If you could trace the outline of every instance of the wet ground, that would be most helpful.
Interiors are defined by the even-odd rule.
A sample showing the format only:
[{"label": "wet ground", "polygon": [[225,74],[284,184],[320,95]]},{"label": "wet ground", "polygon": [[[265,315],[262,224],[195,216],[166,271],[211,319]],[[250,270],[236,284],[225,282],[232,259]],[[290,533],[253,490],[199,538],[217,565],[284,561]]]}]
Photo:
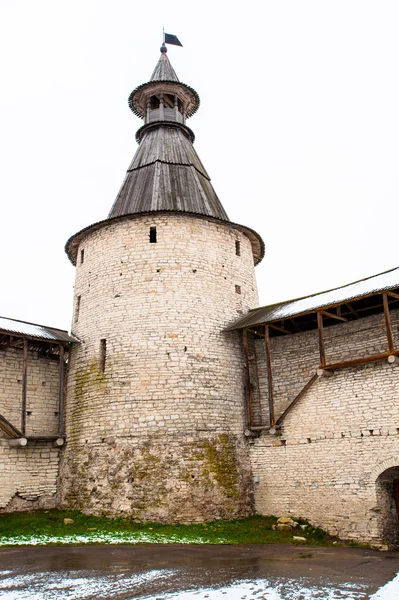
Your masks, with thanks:
[{"label": "wet ground", "polygon": [[[180,598],[184,600],[220,599],[273,600],[306,600],[315,598],[324,600],[369,598],[399,572],[399,553],[352,548],[327,548],[284,545],[216,546],[157,545],[138,546],[24,547],[0,549],[0,598],[7,600],[36,600],[99,599],[127,600],[135,598],[153,600]],[[394,583],[395,590],[386,595],[379,591],[376,597],[391,600],[399,599],[399,587]]]}]

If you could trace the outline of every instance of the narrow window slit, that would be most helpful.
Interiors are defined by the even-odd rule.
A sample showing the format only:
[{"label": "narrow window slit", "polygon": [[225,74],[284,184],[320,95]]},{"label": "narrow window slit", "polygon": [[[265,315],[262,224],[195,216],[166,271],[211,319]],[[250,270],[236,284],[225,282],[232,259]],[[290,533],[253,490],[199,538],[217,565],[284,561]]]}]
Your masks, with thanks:
[{"label": "narrow window slit", "polygon": [[82,265],[84,262],[84,249],[82,249],[80,255],[80,259],[81,259],[80,261]]},{"label": "narrow window slit", "polygon": [[75,322],[78,322],[79,318],[80,309],[81,301],[81,297],[79,294],[76,299],[75,317]]},{"label": "narrow window slit", "polygon": [[105,372],[106,358],[106,339],[100,339],[100,357],[99,366],[100,372],[104,373]]},{"label": "narrow window slit", "polygon": [[150,243],[157,243],[157,233],[156,228],[157,227],[153,226],[151,227],[150,228]]},{"label": "narrow window slit", "polygon": [[235,285],[235,290],[237,294],[241,294],[241,286],[237,285]]},{"label": "narrow window slit", "polygon": [[235,251],[237,256],[241,256],[240,241],[236,240],[235,243]]}]

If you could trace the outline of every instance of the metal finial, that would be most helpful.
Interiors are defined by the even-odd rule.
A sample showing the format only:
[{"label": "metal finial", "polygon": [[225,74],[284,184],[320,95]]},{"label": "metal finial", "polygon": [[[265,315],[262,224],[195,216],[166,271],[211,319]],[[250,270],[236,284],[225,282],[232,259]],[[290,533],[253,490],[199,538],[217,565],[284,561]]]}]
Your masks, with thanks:
[{"label": "metal finial", "polygon": [[161,53],[167,53],[167,48],[165,44],[166,43],[163,43],[160,49]]}]

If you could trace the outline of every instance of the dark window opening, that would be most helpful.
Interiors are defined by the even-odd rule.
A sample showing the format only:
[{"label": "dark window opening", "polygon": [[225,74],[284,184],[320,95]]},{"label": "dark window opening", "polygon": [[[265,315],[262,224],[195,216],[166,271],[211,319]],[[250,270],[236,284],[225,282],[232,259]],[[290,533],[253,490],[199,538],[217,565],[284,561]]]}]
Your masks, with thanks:
[{"label": "dark window opening", "polygon": [[240,241],[236,240],[235,243],[235,251],[237,256],[240,256],[241,255],[240,246]]},{"label": "dark window opening", "polygon": [[99,366],[100,372],[104,373],[105,372],[106,358],[106,339],[101,339],[100,342],[100,357]]},{"label": "dark window opening", "polygon": [[237,285],[235,285],[235,290],[237,294],[241,294],[241,286]]},{"label": "dark window opening", "polygon": [[154,226],[152,227],[150,227],[150,243],[157,243],[157,236],[156,227]]},{"label": "dark window opening", "polygon": [[79,294],[76,299],[75,317],[75,322],[78,322],[80,310],[81,301],[81,297]]},{"label": "dark window opening", "polygon": [[82,249],[80,254],[81,264],[85,263],[84,262],[84,249]]},{"label": "dark window opening", "polygon": [[156,96],[152,96],[150,100],[150,109],[158,109],[160,106],[160,99]]}]

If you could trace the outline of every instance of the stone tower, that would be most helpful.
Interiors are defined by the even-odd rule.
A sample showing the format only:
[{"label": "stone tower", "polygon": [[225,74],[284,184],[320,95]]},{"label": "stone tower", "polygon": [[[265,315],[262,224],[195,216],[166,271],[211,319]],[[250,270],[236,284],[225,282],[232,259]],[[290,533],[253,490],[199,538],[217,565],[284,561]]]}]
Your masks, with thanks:
[{"label": "stone tower", "polygon": [[263,257],[263,241],[254,231],[230,221],[193,146],[194,135],[185,122],[199,107],[198,93],[179,81],[162,45],[161,56],[149,82],[137,87],[128,98],[131,110],[145,122],[135,135],[139,145],[108,218],[71,236],[65,248],[76,269],[76,278],[72,332],[81,342],[71,353],[67,390],[66,417],[67,442],[62,463],[60,485],[62,505],[96,514],[123,515],[138,519],[160,521],[197,521],[248,515],[252,502],[252,479],[245,437],[244,364],[239,333],[224,331],[238,316],[258,304],[254,267]]}]

